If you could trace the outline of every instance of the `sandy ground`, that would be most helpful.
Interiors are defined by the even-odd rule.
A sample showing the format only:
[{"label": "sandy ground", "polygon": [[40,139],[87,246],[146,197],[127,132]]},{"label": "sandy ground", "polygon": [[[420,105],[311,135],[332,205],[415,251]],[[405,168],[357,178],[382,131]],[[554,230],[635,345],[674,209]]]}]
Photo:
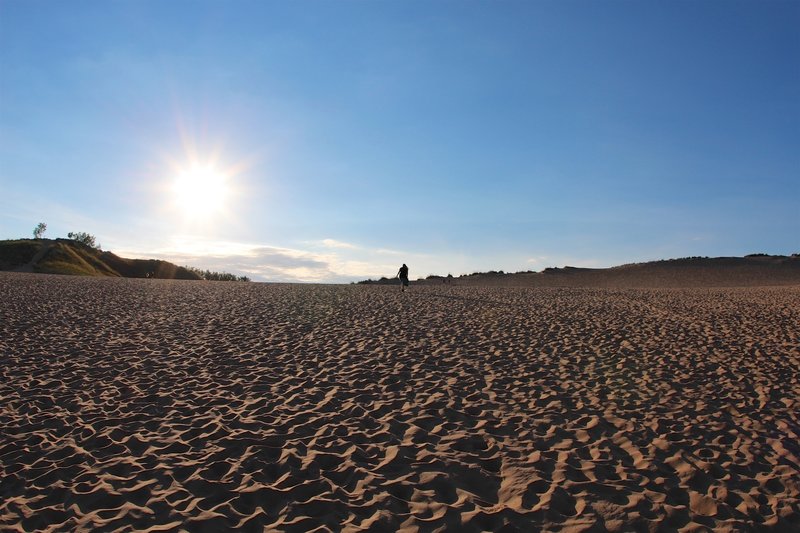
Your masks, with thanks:
[{"label": "sandy ground", "polygon": [[274,285],[86,278],[0,273],[0,530],[201,531],[422,530],[719,531],[800,530],[800,287],[725,289],[546,289],[455,287],[416,287],[402,295],[395,287]]}]

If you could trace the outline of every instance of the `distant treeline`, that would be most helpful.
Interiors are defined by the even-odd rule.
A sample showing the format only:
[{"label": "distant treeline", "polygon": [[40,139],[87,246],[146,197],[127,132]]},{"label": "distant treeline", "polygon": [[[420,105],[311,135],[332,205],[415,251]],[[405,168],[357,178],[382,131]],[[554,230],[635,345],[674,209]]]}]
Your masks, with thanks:
[{"label": "distant treeline", "polygon": [[204,270],[189,266],[184,266],[185,269],[199,276],[201,279],[209,281],[227,281],[248,282],[252,280],[246,276],[238,276],[234,274],[225,272],[217,272],[208,270]]},{"label": "distant treeline", "polygon": [[[784,256],[768,254],[764,253],[752,253],[754,254],[749,254],[744,256],[749,258],[752,257],[784,257]],[[800,253],[794,253],[789,257],[800,257]]]},{"label": "distant treeline", "polygon": [[[708,256],[692,256],[637,263],[629,263],[609,268],[586,268],[569,266],[544,268],[540,274],[571,274],[589,271],[602,271],[607,270],[612,271],[626,269],[634,267],[654,266],[679,263],[702,265],[704,261],[716,262],[728,259],[736,261],[746,259],[755,260],[756,263],[782,260],[787,259],[793,260],[800,259],[800,253],[793,253],[787,256],[762,253],[750,253],[741,258],[712,258]],[[522,270],[515,272],[506,272],[502,270],[491,270],[486,272],[474,272],[470,274],[461,274],[457,278],[450,274],[444,276],[432,274],[424,278],[420,277],[416,281],[440,281],[444,283],[449,283],[457,279],[464,279],[474,277],[480,277],[487,278],[514,275],[527,275],[538,274],[533,270]],[[390,278],[382,277],[377,280],[370,279],[354,282],[354,284],[379,285],[389,285],[398,283],[397,277]]]},{"label": "distant treeline", "polygon": [[[470,274],[462,274],[455,278],[451,273],[444,276],[433,274],[431,274],[424,278],[418,278],[417,281],[428,280],[440,280],[446,283],[455,279],[467,278],[475,276],[503,276],[508,274],[502,270],[497,271],[493,270],[486,272],[474,272]],[[369,279],[356,282],[354,284],[395,284],[399,282],[397,277],[392,278],[382,277],[377,280]],[[523,271],[518,271],[513,274],[529,274],[536,273],[532,270],[527,270]]]}]

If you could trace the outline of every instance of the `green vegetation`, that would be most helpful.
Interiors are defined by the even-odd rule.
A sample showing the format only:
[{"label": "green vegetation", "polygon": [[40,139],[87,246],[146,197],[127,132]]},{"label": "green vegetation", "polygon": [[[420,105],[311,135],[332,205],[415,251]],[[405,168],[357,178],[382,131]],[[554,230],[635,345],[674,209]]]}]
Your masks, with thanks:
[{"label": "green vegetation", "polygon": [[47,228],[47,224],[43,222],[39,222],[33,231],[33,235],[35,239],[38,239],[43,238],[42,237],[45,232]]},{"label": "green vegetation", "polygon": [[29,239],[0,241],[0,270],[10,270],[54,274],[140,278],[235,281],[251,281],[245,276],[237,276],[232,274],[179,266],[166,261],[151,259],[129,259],[120,257],[110,252],[101,250],[94,237],[87,233],[69,233],[69,239]]},{"label": "green vegetation", "polygon": [[67,241],[57,240],[33,268],[35,272],[92,276],[112,276],[117,277],[121,275],[103,262],[92,249],[85,246],[76,246]]},{"label": "green vegetation", "polygon": [[202,279],[209,281],[231,281],[248,282],[252,280],[245,276],[237,276],[233,274],[225,272],[216,272],[208,270],[204,270],[188,266],[184,266],[185,269],[198,275]]},{"label": "green vegetation", "polygon": [[95,236],[85,232],[69,232],[67,236],[70,239],[85,245],[91,248],[98,249],[98,251],[101,247],[98,243],[97,245]]}]

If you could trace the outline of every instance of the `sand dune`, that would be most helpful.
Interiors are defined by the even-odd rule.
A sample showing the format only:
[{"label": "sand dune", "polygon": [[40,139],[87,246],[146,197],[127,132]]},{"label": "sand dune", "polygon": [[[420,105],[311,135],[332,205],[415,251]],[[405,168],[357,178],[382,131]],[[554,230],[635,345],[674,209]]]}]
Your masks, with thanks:
[{"label": "sand dune", "polygon": [[441,285],[447,282],[452,286],[507,287],[631,288],[722,288],[800,285],[800,256],[777,256],[753,255],[744,257],[718,257],[714,258],[700,257],[664,260],[624,265],[608,268],[578,268],[574,267],[548,268],[540,272],[521,272],[513,274],[493,273],[482,273],[448,279],[434,275],[420,282],[424,285]]},{"label": "sand dune", "polygon": [[404,295],[394,287],[243,284],[87,278],[0,273],[0,529],[11,531],[225,531],[435,531],[530,531],[535,530],[608,531],[799,530],[800,520],[800,287],[717,289],[577,289],[414,286]]}]

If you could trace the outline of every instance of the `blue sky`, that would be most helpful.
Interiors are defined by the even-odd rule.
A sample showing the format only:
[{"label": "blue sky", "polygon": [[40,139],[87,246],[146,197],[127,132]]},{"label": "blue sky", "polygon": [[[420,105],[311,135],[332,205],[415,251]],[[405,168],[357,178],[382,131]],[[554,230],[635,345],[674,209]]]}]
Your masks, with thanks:
[{"label": "blue sky", "polygon": [[[601,266],[692,255],[789,254],[800,250],[800,2],[468,1],[73,1],[0,0],[0,238],[28,237],[38,221],[48,223],[48,238],[85,230],[119,255],[163,258],[184,264],[248,274],[255,280],[341,282],[394,274],[401,263],[409,263],[412,277],[486,270],[540,270],[549,266]],[[224,175],[224,190],[197,181],[213,208],[193,213],[174,186],[177,176],[199,165]]]}]

